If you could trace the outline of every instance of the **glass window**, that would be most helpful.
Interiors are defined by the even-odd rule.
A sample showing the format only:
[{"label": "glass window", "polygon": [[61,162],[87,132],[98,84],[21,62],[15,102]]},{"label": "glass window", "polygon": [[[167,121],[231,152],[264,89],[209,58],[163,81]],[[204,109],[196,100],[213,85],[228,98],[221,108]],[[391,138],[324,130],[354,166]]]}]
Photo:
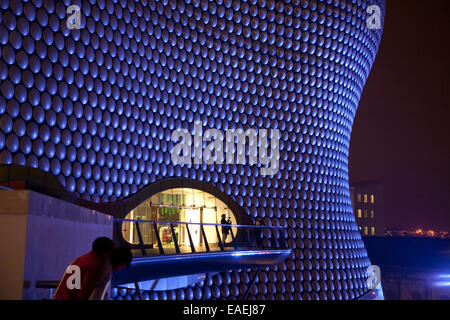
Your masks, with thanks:
[{"label": "glass window", "polygon": [[360,209],[358,209],[358,218],[362,218],[362,210]]},{"label": "glass window", "polygon": [[[174,248],[174,236],[181,250],[184,248],[190,248],[189,233],[195,247],[204,247],[204,238],[199,223],[206,223],[217,224],[221,222],[222,215],[230,219],[232,224],[236,223],[235,216],[225,203],[213,195],[198,189],[186,188],[176,188],[157,193],[146,200],[128,213],[125,219],[136,220],[144,220],[155,221],[157,226],[156,231],[153,223],[142,222],[138,224],[144,244],[156,250],[158,243],[155,231],[158,233],[161,243],[164,248]],[[122,234],[124,239],[131,244],[139,244],[138,234],[135,222],[127,221],[122,224]],[[204,225],[203,229],[207,240],[210,247],[218,244],[217,232],[214,225]],[[188,222],[193,223],[188,225],[184,224],[178,224],[175,222]],[[231,241],[231,235],[228,234],[226,241]],[[236,229],[234,226],[231,231],[236,235]],[[170,223],[173,223],[173,231]]]},{"label": "glass window", "polygon": [[371,214],[370,215],[371,219],[374,219],[374,210],[371,210]]},{"label": "glass window", "polygon": [[375,234],[375,227],[371,227],[371,235],[374,236]]},{"label": "glass window", "polygon": [[368,235],[368,227],[366,226],[364,226],[364,235]]},{"label": "glass window", "polygon": [[374,197],[373,193],[370,197],[370,200],[371,204],[374,204],[375,200],[374,201]]},{"label": "glass window", "polygon": [[367,210],[364,210],[364,218],[367,218],[368,217],[368,213]]},{"label": "glass window", "polygon": [[366,194],[364,194],[364,203],[367,203],[368,201],[368,195]]},{"label": "glass window", "polygon": [[357,196],[357,200],[360,204],[362,200],[361,195],[362,194],[358,194]]}]

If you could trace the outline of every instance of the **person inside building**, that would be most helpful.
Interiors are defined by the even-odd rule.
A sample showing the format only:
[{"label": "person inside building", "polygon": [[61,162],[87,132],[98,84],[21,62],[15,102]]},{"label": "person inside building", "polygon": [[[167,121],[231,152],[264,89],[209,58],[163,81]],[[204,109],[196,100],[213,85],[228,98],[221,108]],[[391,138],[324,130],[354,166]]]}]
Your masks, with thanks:
[{"label": "person inside building", "polygon": [[222,214],[220,224],[222,224],[222,239],[224,246],[229,232],[229,227],[227,226],[228,222],[226,219],[226,215],[224,214]]},{"label": "person inside building", "polygon": [[118,248],[114,249],[114,244],[112,240],[106,237],[100,237],[94,240],[91,251],[75,259],[67,268],[53,296],[53,300],[97,300],[102,298],[105,294],[113,270],[123,269],[131,264],[132,255],[130,248]]}]

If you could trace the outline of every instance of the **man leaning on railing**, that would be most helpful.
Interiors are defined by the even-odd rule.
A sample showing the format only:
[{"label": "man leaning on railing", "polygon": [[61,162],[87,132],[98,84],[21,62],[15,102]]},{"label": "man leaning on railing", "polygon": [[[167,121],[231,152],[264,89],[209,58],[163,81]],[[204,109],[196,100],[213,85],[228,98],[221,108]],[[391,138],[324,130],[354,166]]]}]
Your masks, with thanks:
[{"label": "man leaning on railing", "polygon": [[119,270],[130,266],[132,258],[131,249],[122,247],[115,248],[112,240],[105,237],[100,237],[94,241],[90,252],[75,259],[67,268],[53,296],[53,300],[100,300],[104,298],[109,287],[111,275],[114,270]]}]

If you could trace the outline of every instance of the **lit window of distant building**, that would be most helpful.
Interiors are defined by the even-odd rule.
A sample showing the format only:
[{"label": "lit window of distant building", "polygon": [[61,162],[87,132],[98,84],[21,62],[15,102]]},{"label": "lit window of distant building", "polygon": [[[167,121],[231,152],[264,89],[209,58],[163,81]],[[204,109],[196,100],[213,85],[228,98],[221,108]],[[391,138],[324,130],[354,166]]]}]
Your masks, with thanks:
[{"label": "lit window of distant building", "polygon": [[375,227],[371,227],[371,235],[374,236],[375,234]]},{"label": "lit window of distant building", "polygon": [[370,201],[373,205],[375,201],[374,199],[374,195],[371,195],[370,197]]},{"label": "lit window of distant building", "polygon": [[371,219],[374,219],[374,210],[371,210],[371,215],[370,213]]},{"label": "lit window of distant building", "polygon": [[362,200],[361,195],[362,194],[358,194],[357,196],[357,200],[360,204]]},{"label": "lit window of distant building", "polygon": [[358,218],[362,218],[362,210],[360,209],[358,209]]},{"label": "lit window of distant building", "polygon": [[367,218],[368,217],[368,213],[367,210],[364,210],[364,218]]},{"label": "lit window of distant building", "polygon": [[366,226],[364,226],[364,235],[368,235],[368,227]]},{"label": "lit window of distant building", "polygon": [[367,203],[368,201],[368,195],[366,194],[364,194],[364,203]]}]

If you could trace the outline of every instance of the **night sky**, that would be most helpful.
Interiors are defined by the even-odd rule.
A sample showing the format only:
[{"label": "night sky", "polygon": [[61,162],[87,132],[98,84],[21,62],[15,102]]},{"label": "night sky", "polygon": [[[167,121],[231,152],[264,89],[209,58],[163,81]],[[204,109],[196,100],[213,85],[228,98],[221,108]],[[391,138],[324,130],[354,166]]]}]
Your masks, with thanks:
[{"label": "night sky", "polygon": [[370,75],[363,92],[353,127],[350,150],[350,182],[377,179],[385,181],[385,221],[387,227],[422,228],[450,231],[450,60],[450,0],[411,1],[387,0],[385,23],[381,45]]}]

